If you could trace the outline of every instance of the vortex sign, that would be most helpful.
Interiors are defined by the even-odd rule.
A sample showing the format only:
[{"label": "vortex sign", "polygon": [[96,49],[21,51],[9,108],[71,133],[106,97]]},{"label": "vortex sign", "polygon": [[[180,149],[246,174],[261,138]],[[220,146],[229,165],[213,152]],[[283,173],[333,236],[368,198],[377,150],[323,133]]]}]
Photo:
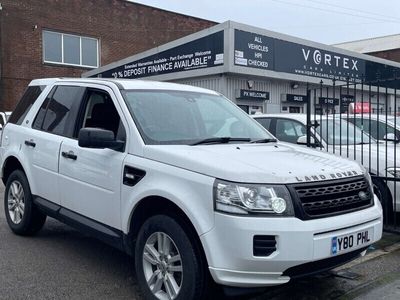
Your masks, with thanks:
[{"label": "vortex sign", "polygon": [[302,48],[303,57],[305,62],[314,62],[315,65],[321,65],[332,67],[341,68],[344,70],[359,71],[358,66],[358,60],[353,58],[329,52],[321,52],[321,50],[316,49],[314,50],[310,49]]},{"label": "vortex sign", "polygon": [[318,65],[320,64],[322,60],[322,56],[320,51],[319,50],[315,50],[313,54],[313,59],[316,65],[317,63]]}]

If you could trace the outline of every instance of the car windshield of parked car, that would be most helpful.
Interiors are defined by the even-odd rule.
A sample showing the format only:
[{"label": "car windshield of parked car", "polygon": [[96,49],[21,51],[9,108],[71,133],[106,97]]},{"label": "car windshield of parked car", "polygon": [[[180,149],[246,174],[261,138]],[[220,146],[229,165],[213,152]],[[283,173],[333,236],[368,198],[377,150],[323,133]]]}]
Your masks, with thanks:
[{"label": "car windshield of parked car", "polygon": [[339,120],[331,118],[326,119],[318,120],[317,121],[319,125],[315,130],[321,136],[324,141],[330,145],[347,145],[369,143],[370,138],[372,142],[376,142],[374,139],[360,129],[349,122],[343,120]]},{"label": "car windshield of parked car", "polygon": [[122,93],[128,106],[132,116],[146,144],[185,144],[189,145],[198,143],[206,139],[211,139],[215,142],[248,142],[252,141],[274,139],[265,129],[234,104],[223,96],[196,92],[161,90],[123,90]]}]

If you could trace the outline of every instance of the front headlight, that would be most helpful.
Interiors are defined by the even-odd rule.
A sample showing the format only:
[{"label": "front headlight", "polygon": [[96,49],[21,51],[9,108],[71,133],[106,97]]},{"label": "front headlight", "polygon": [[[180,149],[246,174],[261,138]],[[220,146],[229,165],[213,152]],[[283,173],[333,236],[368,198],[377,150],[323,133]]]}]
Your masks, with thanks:
[{"label": "front headlight", "polygon": [[400,176],[400,169],[398,168],[393,167],[389,167],[386,169],[389,174],[390,174],[394,177],[399,178]]},{"label": "front headlight", "polygon": [[216,180],[214,186],[214,194],[215,208],[219,211],[237,214],[263,213],[267,214],[283,216],[293,216],[294,213],[292,201],[288,189],[283,185],[262,185],[234,183],[220,180]]}]

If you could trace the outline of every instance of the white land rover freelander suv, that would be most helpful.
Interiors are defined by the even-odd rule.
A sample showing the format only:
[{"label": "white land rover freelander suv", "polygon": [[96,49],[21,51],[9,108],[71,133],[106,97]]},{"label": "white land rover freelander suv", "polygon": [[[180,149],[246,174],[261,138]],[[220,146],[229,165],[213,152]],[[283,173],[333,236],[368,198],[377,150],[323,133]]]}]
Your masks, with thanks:
[{"label": "white land rover freelander suv", "polygon": [[146,299],[198,299],[205,296],[208,275],[220,285],[234,287],[260,287],[287,283],[290,279],[328,269],[355,258],[370,245],[382,237],[382,209],[371,189],[371,180],[365,169],[357,163],[317,151],[280,143],[260,125],[230,101],[215,92],[190,86],[146,81],[91,79],[45,79],[32,81],[3,130],[0,147],[2,179],[6,186],[4,199],[6,219],[12,231],[21,235],[29,235],[41,230],[47,215],[78,228],[134,256],[137,278]]}]

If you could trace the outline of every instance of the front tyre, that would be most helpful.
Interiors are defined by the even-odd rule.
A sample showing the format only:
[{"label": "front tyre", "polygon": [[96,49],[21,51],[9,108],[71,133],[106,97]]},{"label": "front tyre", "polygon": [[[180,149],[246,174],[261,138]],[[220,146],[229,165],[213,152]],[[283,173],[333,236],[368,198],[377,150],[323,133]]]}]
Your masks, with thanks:
[{"label": "front tyre", "polygon": [[204,268],[200,254],[196,252],[196,247],[180,224],[170,217],[163,215],[157,215],[148,219],[143,225],[140,230],[136,244],[135,251],[135,262],[137,278],[145,299],[152,300],[158,299],[162,300],[167,299],[182,300],[201,299],[205,291],[206,279]]},{"label": "front tyre", "polygon": [[20,235],[32,235],[39,231],[43,226],[46,219],[46,215],[39,211],[35,205],[34,205],[28,181],[25,174],[20,170],[16,170],[12,172],[7,181],[4,196],[4,206],[7,223],[14,233]]}]

